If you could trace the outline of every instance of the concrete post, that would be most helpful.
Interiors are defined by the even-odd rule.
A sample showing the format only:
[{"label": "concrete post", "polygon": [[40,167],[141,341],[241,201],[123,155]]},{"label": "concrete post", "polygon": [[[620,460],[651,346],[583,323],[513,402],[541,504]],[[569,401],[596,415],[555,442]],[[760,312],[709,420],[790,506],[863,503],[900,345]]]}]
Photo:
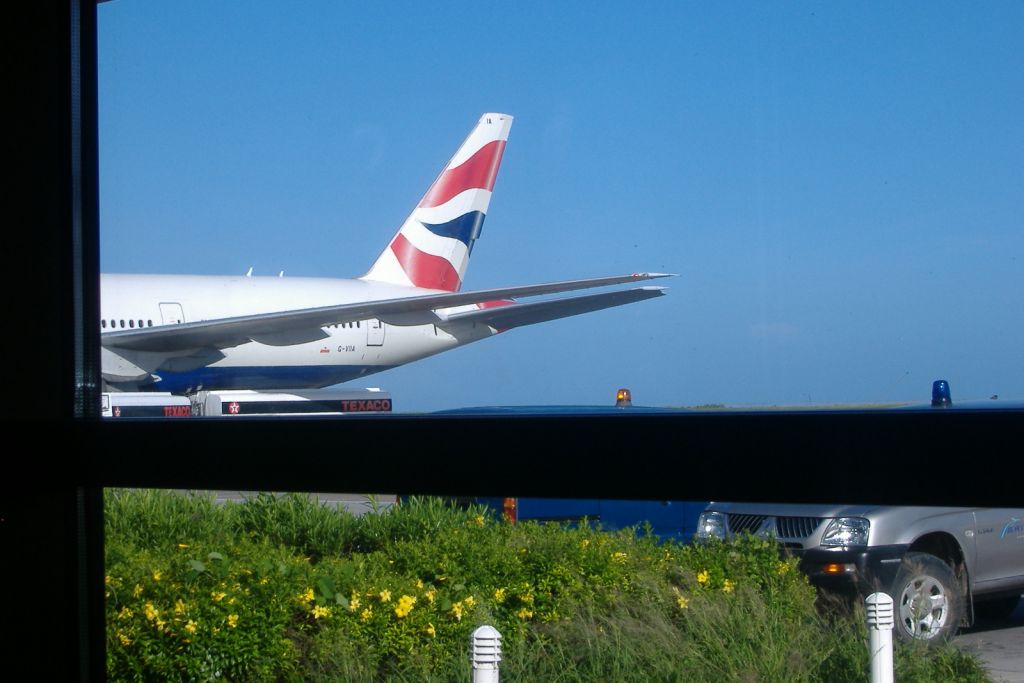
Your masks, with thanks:
[{"label": "concrete post", "polygon": [[472,683],[499,683],[499,665],[501,652],[500,645],[501,635],[493,626],[483,625],[474,630],[471,636],[471,659],[473,671]]},{"label": "concrete post", "polygon": [[893,662],[893,650],[892,631],[894,627],[894,616],[893,599],[887,593],[873,593],[866,598],[865,603],[867,622],[869,633],[869,649],[871,660],[871,683],[894,683]]}]

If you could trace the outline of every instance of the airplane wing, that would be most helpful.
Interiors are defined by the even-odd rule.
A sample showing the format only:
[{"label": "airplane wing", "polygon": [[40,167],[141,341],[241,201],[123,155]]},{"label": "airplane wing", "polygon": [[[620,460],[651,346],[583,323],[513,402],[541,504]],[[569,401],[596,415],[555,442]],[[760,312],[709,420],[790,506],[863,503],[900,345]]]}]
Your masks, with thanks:
[{"label": "airplane wing", "polygon": [[446,316],[447,322],[459,322],[466,321],[479,322],[501,330],[539,323],[635,302],[664,295],[664,287],[643,287],[633,289],[528,303],[511,302],[506,305],[459,313]]},{"label": "airplane wing", "polygon": [[[106,348],[164,352],[182,351],[204,347],[227,348],[254,341],[272,345],[288,345],[320,340],[329,335],[321,329],[326,326],[376,318],[393,325],[414,325],[446,322],[449,318],[436,310],[505,299],[543,295],[669,277],[662,273],[635,273],[629,275],[584,279],[532,285],[434,294],[268,313],[104,333],[100,342]],[[515,324],[522,325],[584,312],[580,310],[558,314],[557,300],[545,302],[538,308],[519,308],[536,304],[513,304],[524,316],[549,316]],[[606,303],[590,310],[598,310],[619,303]],[[507,323],[517,320],[509,313]],[[639,292],[647,290],[642,288],[627,291]],[[591,305],[603,301],[590,299]],[[485,309],[470,314],[484,312],[497,309]],[[574,304],[565,304],[567,312]],[[576,297],[565,301],[589,298]]]}]

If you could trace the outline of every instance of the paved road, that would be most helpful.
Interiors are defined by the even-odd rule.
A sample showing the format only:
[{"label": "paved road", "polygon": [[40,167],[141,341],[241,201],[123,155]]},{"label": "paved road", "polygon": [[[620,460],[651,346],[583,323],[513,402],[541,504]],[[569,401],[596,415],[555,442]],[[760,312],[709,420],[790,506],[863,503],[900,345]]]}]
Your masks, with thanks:
[{"label": "paved road", "polygon": [[995,680],[1000,683],[1024,683],[1024,601],[1023,599],[1009,619],[997,621],[978,621],[972,628],[963,630],[954,642],[966,650],[978,653]]}]

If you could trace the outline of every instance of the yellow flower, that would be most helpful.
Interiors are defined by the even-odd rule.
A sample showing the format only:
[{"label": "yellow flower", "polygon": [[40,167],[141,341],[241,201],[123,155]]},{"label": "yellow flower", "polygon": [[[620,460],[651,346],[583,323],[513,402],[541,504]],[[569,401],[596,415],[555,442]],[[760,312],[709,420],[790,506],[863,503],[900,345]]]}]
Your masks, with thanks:
[{"label": "yellow flower", "polygon": [[627,559],[627,553],[619,551],[619,552],[612,553],[611,557],[612,561],[619,563],[625,563]]},{"label": "yellow flower", "polygon": [[485,522],[483,515],[478,515],[473,519],[473,523],[477,526],[481,526],[480,527],[484,526]]},{"label": "yellow flower", "polygon": [[428,626],[425,630],[426,633],[432,637],[436,637],[436,630],[433,624],[428,622]]},{"label": "yellow flower", "polygon": [[184,627],[187,632],[191,634],[195,634],[197,630],[197,623],[190,619]]},{"label": "yellow flower", "polygon": [[361,621],[368,621],[372,616],[372,607],[367,607],[361,612],[360,617]]},{"label": "yellow flower", "polygon": [[180,615],[184,614],[186,611],[186,606],[184,602],[180,599],[178,599],[175,604],[174,610],[175,614]]},{"label": "yellow flower", "polygon": [[269,578],[266,576],[262,576],[259,582],[260,585],[265,585],[269,582]]},{"label": "yellow flower", "polygon": [[236,614],[230,614],[227,618],[227,623],[229,627],[233,628],[237,627],[238,622],[240,617]]},{"label": "yellow flower", "polygon": [[456,619],[460,622],[463,615],[463,607],[461,602],[458,602],[453,605],[451,609],[451,613]]},{"label": "yellow flower", "polygon": [[791,570],[791,565],[787,562],[779,561],[776,566],[776,570],[777,574],[781,576],[786,574]]},{"label": "yellow flower", "polygon": [[307,588],[299,597],[300,600],[307,603],[313,601],[314,597],[314,592],[312,588]]},{"label": "yellow flower", "polygon": [[158,616],[158,610],[154,606],[152,602],[147,602],[144,606],[144,612],[146,619],[151,621],[155,620]]},{"label": "yellow flower", "polygon": [[388,589],[384,589],[378,594],[381,602],[390,602],[391,598],[391,593]]},{"label": "yellow flower", "polygon": [[672,589],[676,596],[676,600],[677,604],[680,609],[687,609],[689,605],[689,599],[682,594],[678,588],[673,586]]},{"label": "yellow flower", "polygon": [[534,597],[532,593],[527,593],[519,597],[521,602],[528,604],[532,604],[534,601]]},{"label": "yellow flower", "polygon": [[328,607],[315,606],[312,611],[314,618],[317,619],[330,616],[331,612],[330,608]]},{"label": "yellow flower", "polygon": [[156,570],[152,573],[152,577],[154,581],[160,581],[162,574],[161,570]]},{"label": "yellow flower", "polygon": [[495,590],[494,594],[494,598],[496,602],[500,603],[504,602],[505,598],[506,588],[500,588]]},{"label": "yellow flower", "polygon": [[218,602],[222,600],[226,596],[225,592],[214,591],[210,594],[213,601]]},{"label": "yellow flower", "polygon": [[132,593],[134,597],[138,597],[143,591],[142,585],[136,584],[135,585],[132,592]]},{"label": "yellow flower", "polygon": [[130,645],[132,642],[129,637],[122,632],[118,631],[117,635],[122,645],[126,647]]},{"label": "yellow flower", "polygon": [[425,596],[431,605],[435,602],[436,590],[432,588],[426,592]]},{"label": "yellow flower", "polygon": [[358,596],[353,592],[350,600],[348,609],[353,612],[354,612],[358,609],[360,605],[360,601]]},{"label": "yellow flower", "polygon": [[111,583],[111,579],[110,575],[105,575],[105,585],[109,585]]},{"label": "yellow flower", "polygon": [[707,570],[703,570],[697,574],[696,578],[699,584],[706,584],[710,579],[710,575]]},{"label": "yellow flower", "polygon": [[580,546],[581,548],[585,548],[590,544],[590,540],[588,539],[582,539],[580,542]]},{"label": "yellow flower", "polygon": [[462,600],[467,607],[472,608],[475,604],[476,603],[475,598],[471,595]]},{"label": "yellow flower", "polygon": [[533,612],[523,607],[517,612],[517,616],[521,619],[527,619],[532,618]]},{"label": "yellow flower", "polygon": [[421,579],[417,579],[416,583],[416,587],[417,589],[421,589],[425,586],[424,585]]},{"label": "yellow flower", "polygon": [[722,591],[726,593],[731,593],[734,588],[734,582],[728,579],[724,580]]},{"label": "yellow flower", "polygon": [[416,598],[408,595],[402,595],[397,606],[394,610],[395,613],[398,618],[403,618],[409,614],[416,602]]}]

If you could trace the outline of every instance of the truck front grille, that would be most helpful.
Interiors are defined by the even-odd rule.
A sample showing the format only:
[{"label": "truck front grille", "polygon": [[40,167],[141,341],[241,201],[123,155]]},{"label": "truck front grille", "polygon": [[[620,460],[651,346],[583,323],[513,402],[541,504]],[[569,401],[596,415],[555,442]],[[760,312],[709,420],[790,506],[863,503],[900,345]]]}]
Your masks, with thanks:
[{"label": "truck front grille", "polygon": [[780,538],[805,538],[813,534],[822,522],[822,518],[808,517],[778,517],[776,520],[777,536]]},{"label": "truck front grille", "polygon": [[729,530],[734,534],[738,534],[746,532],[753,534],[758,531],[767,516],[763,515],[747,514],[729,514],[728,519]]},{"label": "truck front grille", "polygon": [[781,516],[772,518],[770,515],[733,513],[728,515],[728,526],[730,533],[739,534],[747,533],[756,534],[761,531],[766,521],[774,521],[774,524],[767,525],[766,531],[781,539],[804,539],[812,535],[823,522],[823,518],[811,517]]}]

